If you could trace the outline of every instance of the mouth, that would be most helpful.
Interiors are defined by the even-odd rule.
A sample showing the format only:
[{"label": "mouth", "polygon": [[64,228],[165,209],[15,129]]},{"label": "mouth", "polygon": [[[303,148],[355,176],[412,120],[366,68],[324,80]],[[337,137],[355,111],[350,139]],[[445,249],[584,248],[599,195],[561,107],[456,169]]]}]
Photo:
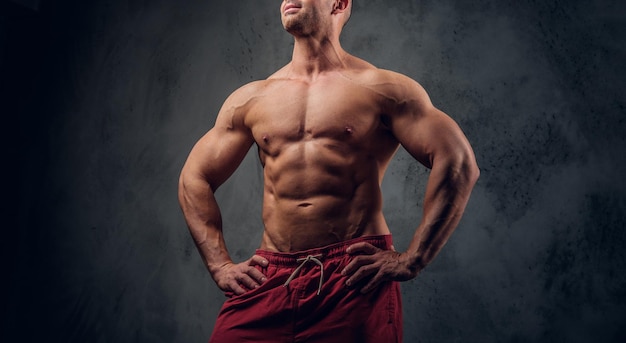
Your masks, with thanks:
[{"label": "mouth", "polygon": [[300,8],[301,7],[297,5],[292,3],[287,3],[283,9],[283,13],[286,14],[293,13],[299,10]]}]

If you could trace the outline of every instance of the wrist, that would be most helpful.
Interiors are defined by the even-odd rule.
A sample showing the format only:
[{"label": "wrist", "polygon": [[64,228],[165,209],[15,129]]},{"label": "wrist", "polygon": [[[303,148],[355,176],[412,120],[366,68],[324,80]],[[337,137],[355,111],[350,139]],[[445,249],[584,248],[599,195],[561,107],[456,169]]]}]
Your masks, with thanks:
[{"label": "wrist", "polygon": [[407,257],[407,263],[409,268],[412,272],[415,276],[425,268],[427,263],[425,261],[423,255],[416,252],[407,251],[405,254]]},{"label": "wrist", "polygon": [[225,267],[233,263],[234,262],[230,260],[226,260],[224,261],[209,263],[207,263],[207,268],[209,272],[214,279],[224,268]]}]

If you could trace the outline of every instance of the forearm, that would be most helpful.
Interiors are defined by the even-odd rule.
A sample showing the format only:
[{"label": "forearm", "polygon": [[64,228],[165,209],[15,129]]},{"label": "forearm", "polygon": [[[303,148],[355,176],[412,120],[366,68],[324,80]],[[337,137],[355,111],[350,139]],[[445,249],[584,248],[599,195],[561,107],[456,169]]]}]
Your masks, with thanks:
[{"label": "forearm", "polygon": [[472,153],[468,153],[459,158],[435,162],[431,171],[425,194],[423,218],[415,233],[407,251],[412,265],[417,271],[421,270],[433,260],[446,243],[458,224],[465,209],[474,185],[479,175],[479,171]]},{"label": "forearm", "polygon": [[224,265],[232,262],[227,250],[222,231],[222,222],[220,210],[211,187],[208,182],[200,177],[192,175],[183,171],[179,184],[179,201],[188,227],[195,244],[208,270],[212,276]]}]

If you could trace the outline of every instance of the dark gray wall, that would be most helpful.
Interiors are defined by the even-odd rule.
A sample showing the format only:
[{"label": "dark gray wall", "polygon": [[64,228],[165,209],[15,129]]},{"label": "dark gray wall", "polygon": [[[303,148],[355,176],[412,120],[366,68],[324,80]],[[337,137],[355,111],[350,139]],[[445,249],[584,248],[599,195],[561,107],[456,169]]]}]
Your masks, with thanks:
[{"label": "dark gray wall", "polygon": [[[2,341],[125,342],[202,342],[207,340],[223,297],[205,271],[185,227],[176,199],[177,177],[186,156],[195,141],[210,128],[224,98],[247,81],[264,78],[289,60],[292,42],[280,26],[277,1],[48,1],[40,1],[38,11],[3,3],[1,39],[5,130],[2,141],[7,175],[3,255],[5,269]],[[419,81],[429,92],[435,104],[458,121],[474,146],[482,173],[460,227],[436,261],[415,280],[403,284],[406,342],[623,342],[626,338],[626,253],[626,216],[625,114],[626,7],[622,1],[458,1],[358,0],[343,39],[345,49],[381,67],[404,73]],[[252,152],[239,170],[219,192],[229,249],[236,260],[246,259],[260,242],[261,169]],[[385,211],[399,249],[404,249],[419,219],[427,171],[400,150],[384,179]]]}]

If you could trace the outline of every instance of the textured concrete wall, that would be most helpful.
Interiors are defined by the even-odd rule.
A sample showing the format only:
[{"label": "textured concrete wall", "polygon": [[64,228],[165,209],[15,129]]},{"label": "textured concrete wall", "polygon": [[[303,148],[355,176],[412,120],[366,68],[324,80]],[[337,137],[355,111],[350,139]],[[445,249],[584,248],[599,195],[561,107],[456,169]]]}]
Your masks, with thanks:
[{"label": "textured concrete wall", "polygon": [[[626,193],[624,147],[626,74],[621,67],[626,59],[626,6],[621,1],[460,1],[358,0],[342,41],[345,49],[381,67],[401,72],[421,82],[436,105],[458,121],[474,147],[482,173],[460,227],[435,262],[416,279],[403,284],[406,342],[622,342],[626,337],[626,253]],[[290,59],[292,41],[279,25],[278,1],[42,1],[36,16],[40,22],[39,63],[44,72],[34,75],[39,85],[31,100],[35,104],[18,123],[21,135],[12,148],[16,169],[11,189],[18,193],[9,237],[11,270],[3,334],[26,341],[45,340],[72,342],[201,342],[207,340],[223,298],[204,269],[186,229],[176,198],[178,172],[194,142],[212,125],[219,107],[230,92],[248,81],[265,78]],[[248,257],[260,241],[261,168],[252,151],[236,174],[218,191],[230,253],[239,261]],[[400,150],[384,179],[385,212],[399,249],[405,248],[421,216],[419,211],[428,171]],[[20,34],[4,31],[3,46]],[[5,50],[6,56],[19,56],[20,52]]]}]

